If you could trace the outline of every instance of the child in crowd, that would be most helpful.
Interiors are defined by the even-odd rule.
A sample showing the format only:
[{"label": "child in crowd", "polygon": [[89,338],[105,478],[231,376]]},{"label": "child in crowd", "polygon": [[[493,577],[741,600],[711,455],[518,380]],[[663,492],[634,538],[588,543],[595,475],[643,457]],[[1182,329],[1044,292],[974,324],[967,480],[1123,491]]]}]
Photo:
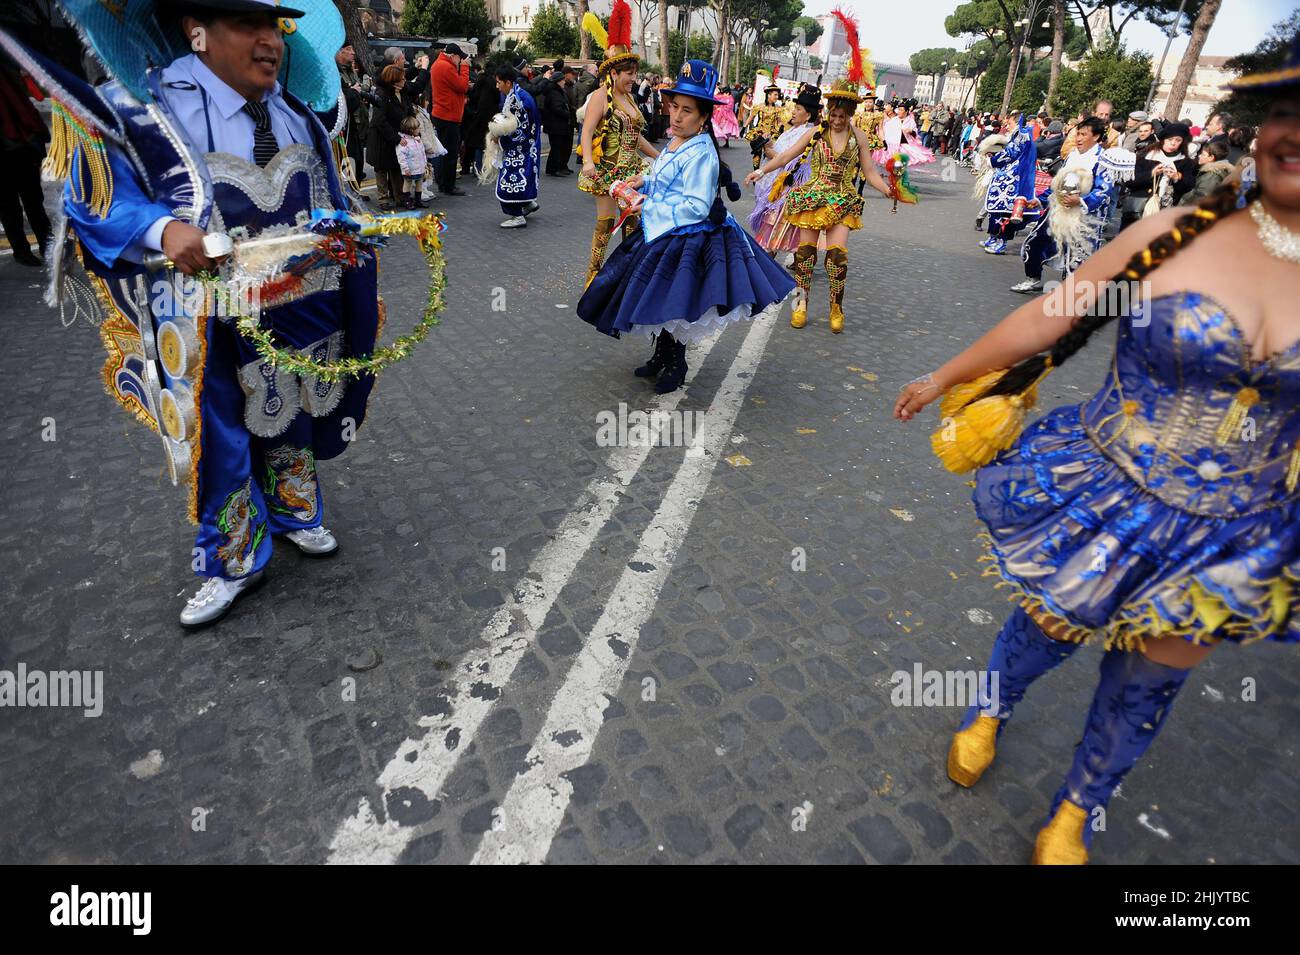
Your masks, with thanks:
[{"label": "child in crowd", "polygon": [[396,148],[398,163],[403,179],[404,207],[408,209],[426,208],[426,204],[421,200],[421,183],[424,177],[427,161],[425,147],[420,137],[420,122],[416,116],[409,116],[401,122],[401,139]]}]

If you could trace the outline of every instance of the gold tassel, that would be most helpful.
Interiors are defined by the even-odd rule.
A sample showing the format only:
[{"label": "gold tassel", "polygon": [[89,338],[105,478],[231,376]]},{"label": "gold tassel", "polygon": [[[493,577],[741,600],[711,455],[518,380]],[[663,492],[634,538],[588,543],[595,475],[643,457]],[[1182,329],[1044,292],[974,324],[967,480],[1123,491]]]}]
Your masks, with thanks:
[{"label": "gold tassel", "polygon": [[788,172],[783,171],[775,180],[769,193],[768,202],[775,202],[781,193],[789,176]]},{"label": "gold tassel", "polygon": [[1287,470],[1285,477],[1285,486],[1288,493],[1294,493],[1300,483],[1300,439],[1297,439],[1291,453]]},{"label": "gold tassel", "polygon": [[932,434],[931,448],[947,469],[956,473],[963,473],[988,464],[999,453],[1013,446],[1023,429],[1027,412],[1035,406],[1037,399],[1037,384],[1052,368],[1050,360],[1037,380],[1021,394],[976,398],[1004,376],[1005,371],[991,372],[974,381],[955,386],[941,399],[940,408],[943,424]]},{"label": "gold tassel", "polygon": [[1221,446],[1227,444],[1233,437],[1239,433],[1251,407],[1260,401],[1260,393],[1252,387],[1243,387],[1237,393],[1215,432],[1216,443]]},{"label": "gold tassel", "polygon": [[940,415],[945,418],[954,416],[965,406],[997,382],[1006,372],[1002,370],[997,370],[986,374],[972,381],[959,384],[950,389],[942,398],[940,404]]},{"label": "gold tassel", "polygon": [[41,167],[42,174],[47,180],[54,181],[66,179],[69,173],[73,153],[76,147],[76,138],[61,109],[53,108],[51,114],[51,140]]},{"label": "gold tassel", "polygon": [[[107,215],[113,196],[113,176],[103,138],[98,132],[83,125],[57,100],[52,105],[51,142],[41,168],[44,175],[51,179],[69,178],[73,199],[84,204],[91,213],[102,218]],[[88,173],[90,181],[88,189],[84,179]]]},{"label": "gold tassel", "polygon": [[1136,452],[1138,448],[1137,430],[1134,419],[1139,406],[1137,401],[1130,399],[1123,402],[1123,412],[1125,416],[1124,428],[1127,432],[1128,445],[1130,452]]}]

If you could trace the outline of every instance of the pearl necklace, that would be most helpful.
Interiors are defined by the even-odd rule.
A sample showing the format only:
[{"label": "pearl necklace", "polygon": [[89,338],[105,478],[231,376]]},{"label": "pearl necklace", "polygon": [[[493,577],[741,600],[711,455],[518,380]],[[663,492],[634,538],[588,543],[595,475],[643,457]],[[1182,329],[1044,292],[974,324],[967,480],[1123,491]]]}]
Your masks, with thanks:
[{"label": "pearl necklace", "polygon": [[1250,214],[1255,223],[1260,240],[1267,252],[1272,256],[1281,260],[1300,265],[1300,235],[1287,229],[1275,220],[1264,208],[1260,200],[1256,200],[1249,207]]}]

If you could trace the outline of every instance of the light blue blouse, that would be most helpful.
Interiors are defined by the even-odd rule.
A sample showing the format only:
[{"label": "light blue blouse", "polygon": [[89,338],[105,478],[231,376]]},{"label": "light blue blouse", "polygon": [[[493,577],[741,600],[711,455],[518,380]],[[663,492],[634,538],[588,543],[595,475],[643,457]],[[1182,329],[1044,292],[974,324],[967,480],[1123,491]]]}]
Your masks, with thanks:
[{"label": "light blue blouse", "polygon": [[642,191],[647,196],[641,210],[641,224],[646,242],[651,242],[673,229],[703,222],[708,218],[717,190],[720,166],[717,152],[705,134],[699,134],[684,143],[674,152],[664,149],[660,152],[646,178]]}]

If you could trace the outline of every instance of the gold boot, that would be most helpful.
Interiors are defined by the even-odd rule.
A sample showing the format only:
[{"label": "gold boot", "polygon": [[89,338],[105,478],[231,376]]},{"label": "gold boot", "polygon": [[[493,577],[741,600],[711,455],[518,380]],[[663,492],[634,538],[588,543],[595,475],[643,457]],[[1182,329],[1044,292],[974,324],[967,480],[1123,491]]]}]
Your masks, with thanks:
[{"label": "gold boot", "polygon": [[1032,859],[1033,865],[1082,865],[1088,862],[1088,852],[1082,838],[1083,826],[1087,823],[1088,813],[1068,800],[1063,799],[1056,813],[1047,825],[1038,834]]},{"label": "gold boot", "polygon": [[795,250],[791,273],[796,283],[796,296],[792,309],[791,326],[796,329],[805,327],[807,320],[807,310],[808,292],[811,286],[812,274],[815,265],[817,250],[815,244],[802,244]]},{"label": "gold boot", "polygon": [[979,715],[971,725],[955,733],[948,753],[947,772],[950,779],[957,784],[967,788],[973,787],[994,759],[996,752],[996,741],[1000,720],[995,717]]},{"label": "gold boot", "polygon": [[844,314],[842,306],[847,270],[847,250],[840,246],[828,246],[824,263],[829,282],[830,292],[830,327],[832,332],[837,334],[842,332],[844,324]]},{"label": "gold boot", "polygon": [[599,217],[596,221],[595,228],[593,232],[589,267],[584,288],[588,287],[603,264],[605,254],[614,225],[615,221],[614,217]]}]

